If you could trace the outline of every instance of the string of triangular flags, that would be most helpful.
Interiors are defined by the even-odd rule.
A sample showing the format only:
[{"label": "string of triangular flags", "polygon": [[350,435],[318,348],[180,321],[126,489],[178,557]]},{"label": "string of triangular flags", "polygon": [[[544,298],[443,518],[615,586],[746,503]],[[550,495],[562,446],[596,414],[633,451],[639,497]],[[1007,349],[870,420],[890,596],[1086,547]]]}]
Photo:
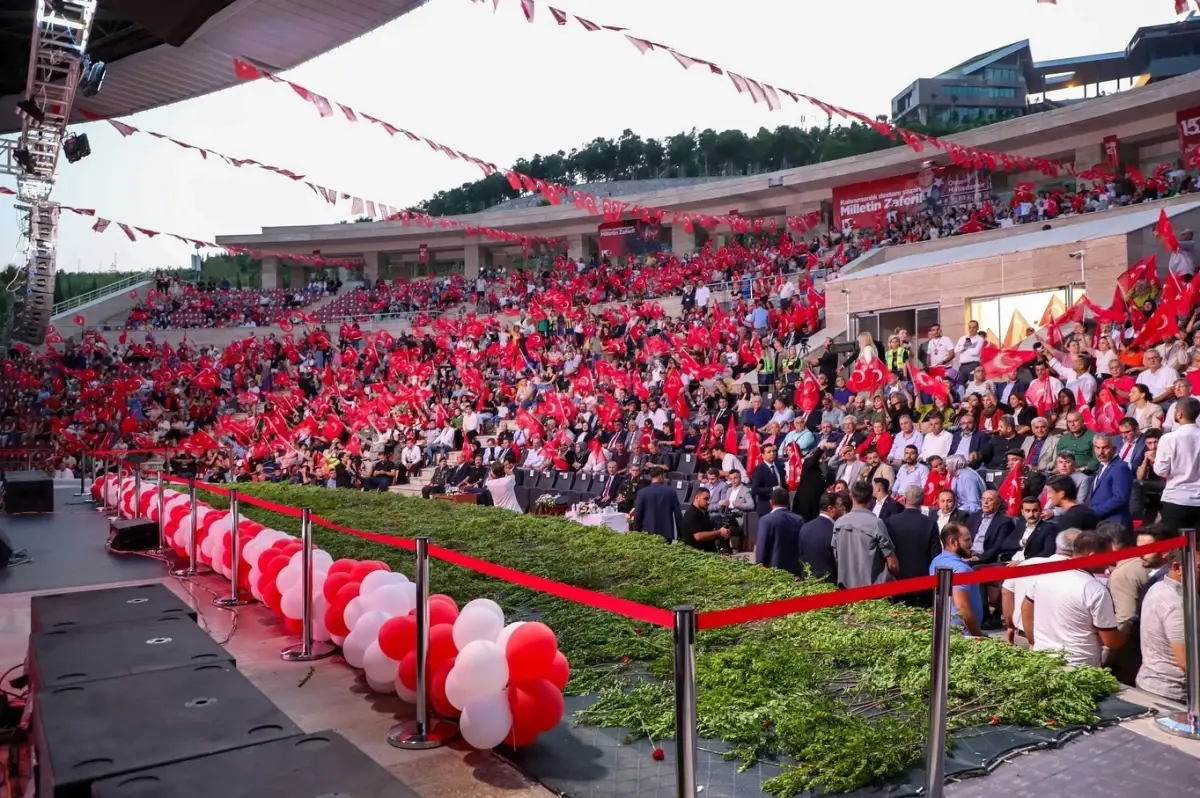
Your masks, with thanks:
[{"label": "string of triangular flags", "polygon": [[[290,261],[316,266],[340,266],[353,267],[362,263],[361,259],[330,258],[317,255],[307,255],[275,252],[228,245],[221,245],[168,232],[159,231],[125,222],[111,220],[97,215],[94,209],[76,207],[65,205],[59,205],[60,210],[95,219],[92,230],[100,235],[115,225],[133,242],[147,241],[161,235],[167,236],[191,245],[196,249],[217,249],[233,255],[246,254],[256,258],[271,256]],[[0,194],[16,194],[13,190],[0,186]]]},{"label": "string of triangular flags", "polygon": [[[1189,0],[1174,0],[1175,14],[1183,14],[1189,12]],[[1046,4],[1057,5],[1057,0],[1036,0],[1040,4]],[[1200,0],[1195,0],[1195,1],[1199,10],[1200,8]]]},{"label": "string of triangular flags", "polygon": [[[1035,170],[1047,176],[1057,177],[1064,172],[1071,174],[1071,166],[1050,160],[963,146],[900,127],[855,111],[848,110],[803,93],[783,88],[733,72],[711,61],[685,54],[671,46],[632,35],[626,27],[600,24],[565,12],[555,7],[545,6],[558,27],[567,25],[569,17],[574,19],[588,32],[608,33],[622,36],[642,54],[658,50],[669,54],[685,71],[696,65],[707,67],[712,75],[727,76],[739,94],[746,94],[756,103],[763,103],[772,111],[782,108],[781,95],[797,103],[806,102],[816,107],[830,117],[837,116],[852,122],[856,121],[893,140],[899,138],[916,153],[924,153],[927,145],[946,154],[955,165],[966,168],[1022,172]],[[519,0],[526,21],[534,23],[537,0]],[[491,0],[494,11],[498,9],[499,0]],[[477,4],[486,4],[490,0],[470,0]]]},{"label": "string of triangular flags", "polygon": [[437,217],[372,200],[317,184],[290,170],[246,158],[236,158],[205,147],[191,144],[159,132],[142,129],[118,120],[106,119],[83,111],[83,117],[93,121],[105,121],[112,126],[124,137],[143,134],[175,144],[185,149],[195,151],[206,161],[212,156],[233,167],[239,168],[246,166],[254,167],[308,186],[315,195],[331,205],[336,205],[339,200],[350,203],[349,214],[356,216],[365,216],[384,221],[400,221],[406,226],[416,223],[427,228],[457,229],[471,236],[486,236],[492,240],[549,245],[562,242],[539,236],[532,236],[490,227],[473,225],[443,217]]},{"label": "string of triangular flags", "polygon": [[[332,117],[334,104],[349,122],[354,123],[365,120],[381,127],[392,137],[401,134],[411,142],[425,142],[434,152],[439,152],[454,160],[461,160],[475,164],[488,176],[503,172],[513,190],[540,194],[552,205],[561,205],[566,198],[572,200],[577,208],[593,215],[602,214],[606,222],[620,221],[627,212],[631,218],[658,225],[670,214],[673,224],[681,224],[690,233],[696,224],[711,230],[723,225],[738,233],[758,232],[776,233],[775,219],[753,221],[735,216],[718,216],[633,204],[609,197],[598,197],[591,193],[540,179],[512,170],[505,170],[490,162],[387,122],[311,90],[240,59],[234,58],[235,75],[244,80],[264,78],[272,82],[289,86],[298,97],[314,106],[322,118]],[[820,212],[814,211],[806,214],[787,217],[786,226],[793,231],[804,232],[817,226]]]}]

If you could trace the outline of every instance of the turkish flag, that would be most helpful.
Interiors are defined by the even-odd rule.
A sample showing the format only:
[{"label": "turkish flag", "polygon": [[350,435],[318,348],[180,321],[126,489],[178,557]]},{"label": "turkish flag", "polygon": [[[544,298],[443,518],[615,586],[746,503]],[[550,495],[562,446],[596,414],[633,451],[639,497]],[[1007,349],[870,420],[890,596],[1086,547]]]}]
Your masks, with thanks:
[{"label": "turkish flag", "polygon": [[1023,489],[1021,473],[1019,467],[1010,472],[1003,481],[998,490],[999,495],[1005,503],[1007,514],[1014,517],[1020,515]]},{"label": "turkish flag", "polygon": [[910,360],[908,366],[913,380],[914,386],[919,393],[942,398],[947,402],[951,401],[948,387],[944,381],[924,373]]},{"label": "turkish flag", "polygon": [[796,390],[794,400],[796,406],[806,414],[810,413],[818,406],[820,399],[820,386],[810,369],[806,368],[802,380]]},{"label": "turkish flag", "polygon": [[877,357],[873,357],[870,361],[862,360],[857,361],[851,376],[846,380],[846,385],[851,391],[872,393],[887,383],[887,371],[886,364]]},{"label": "turkish flag", "polygon": [[86,326],[86,321],[85,317],[81,314],[77,314],[72,318],[75,324],[81,327]]},{"label": "turkish flag", "polygon": [[745,466],[748,472],[752,472],[760,461],[759,445],[757,433],[750,427],[746,426],[747,450],[747,456]]},{"label": "turkish flag", "polygon": [[1039,412],[1043,412],[1054,407],[1057,397],[1052,389],[1049,377],[1042,379],[1035,379],[1030,385],[1026,392],[1025,399],[1036,408]]},{"label": "turkish flag", "polygon": [[1037,355],[1036,351],[1032,350],[998,349],[989,346],[984,348],[981,365],[987,378],[993,380],[1001,378],[1007,374],[1014,373],[1020,368],[1035,359]]},{"label": "turkish flag", "polygon": [[1165,340],[1173,339],[1180,331],[1173,306],[1164,304],[1155,311],[1147,321],[1145,325],[1132,342],[1131,346],[1144,350]]},{"label": "turkish flag", "polygon": [[1158,277],[1156,258],[1153,254],[1140,261],[1118,276],[1117,284],[1127,298],[1139,282],[1146,281],[1152,284],[1157,284],[1161,287],[1161,282]]}]

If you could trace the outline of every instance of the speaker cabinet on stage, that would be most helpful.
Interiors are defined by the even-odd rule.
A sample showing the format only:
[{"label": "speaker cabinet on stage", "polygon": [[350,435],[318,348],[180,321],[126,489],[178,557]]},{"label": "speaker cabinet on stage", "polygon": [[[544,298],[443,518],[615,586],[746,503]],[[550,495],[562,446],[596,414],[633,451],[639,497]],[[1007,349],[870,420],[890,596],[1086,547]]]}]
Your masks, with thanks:
[{"label": "speaker cabinet on stage", "polygon": [[157,522],[144,518],[134,518],[132,519],[114,519],[110,522],[111,548],[118,552],[146,552],[157,548],[159,540],[159,531]]},{"label": "speaker cabinet on stage", "polygon": [[211,664],[100,680],[37,691],[34,695],[32,728],[40,770],[38,780],[40,798],[88,798],[94,781],[303,734],[302,730],[240,673],[227,664]]},{"label": "speaker cabinet on stage", "polygon": [[232,656],[186,615],[182,615],[69,631],[64,630],[50,631],[31,635],[28,662],[29,677],[34,690],[50,689],[77,683],[212,663],[232,668],[236,664]]},{"label": "speaker cabinet on stage", "polygon": [[28,513],[52,513],[54,509],[54,482],[50,476],[40,471],[10,471],[5,474],[4,480],[5,492],[4,497],[6,510],[10,515]]},{"label": "speaker cabinet on stage", "polygon": [[352,798],[416,798],[416,794],[356,747],[336,733],[327,731],[207,756],[96,782],[92,789],[92,798],[259,798],[266,796],[318,796]]},{"label": "speaker cabinet on stage", "polygon": [[172,617],[186,617],[195,622],[198,614],[161,583],[37,596],[31,598],[31,632],[36,633],[57,630],[75,630],[135,621],[141,621]]}]

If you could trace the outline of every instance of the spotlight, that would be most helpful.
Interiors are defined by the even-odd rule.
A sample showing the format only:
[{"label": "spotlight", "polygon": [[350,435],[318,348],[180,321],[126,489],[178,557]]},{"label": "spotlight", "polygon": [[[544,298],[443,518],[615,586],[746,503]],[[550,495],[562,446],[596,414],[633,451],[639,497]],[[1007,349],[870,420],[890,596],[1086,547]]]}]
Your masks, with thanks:
[{"label": "spotlight", "polygon": [[41,108],[31,99],[27,98],[16,106],[16,114],[30,124],[39,124],[44,121],[45,115]]},{"label": "spotlight", "polygon": [[83,62],[81,67],[79,83],[80,90],[84,97],[94,97],[99,91],[106,75],[106,66],[104,62],[100,61],[93,62],[89,56],[84,55]]},{"label": "spotlight", "polygon": [[63,152],[69,162],[74,163],[91,154],[90,144],[86,134],[70,134],[62,141]]},{"label": "spotlight", "polygon": [[33,173],[35,169],[33,157],[27,148],[20,148],[14,151],[13,156],[17,163],[23,168],[26,173]]}]

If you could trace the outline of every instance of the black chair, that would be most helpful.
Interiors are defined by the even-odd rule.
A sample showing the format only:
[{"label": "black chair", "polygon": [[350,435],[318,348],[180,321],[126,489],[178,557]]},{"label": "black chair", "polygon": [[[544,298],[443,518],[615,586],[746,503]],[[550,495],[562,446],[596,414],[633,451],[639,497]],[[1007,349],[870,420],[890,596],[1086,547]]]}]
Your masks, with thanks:
[{"label": "black chair", "polygon": [[[592,478],[586,489],[582,492],[588,497],[597,497],[602,493],[604,488],[607,483],[607,476],[602,477],[596,477]],[[577,488],[579,487],[577,481]]]},{"label": "black chair", "polygon": [[558,493],[559,497],[559,504],[573,505],[581,501],[581,497],[579,493],[573,490],[566,490]]},{"label": "black chair", "polygon": [[691,452],[682,454],[675,470],[682,475],[690,475],[695,473],[697,469],[697,456]]},{"label": "black chair", "polygon": [[576,474],[573,472],[555,472],[553,487],[556,491],[571,490],[574,484]]},{"label": "black chair", "polygon": [[531,488],[519,485],[515,489],[515,494],[519,505],[524,512],[528,512],[531,505],[530,492],[531,494]]},{"label": "black chair", "polygon": [[691,482],[681,480],[677,480],[672,483],[680,503],[684,505],[689,504],[693,490],[693,486]]},{"label": "black chair", "polygon": [[550,489],[552,487],[555,476],[554,472],[537,471],[533,486],[539,489],[546,490]]},{"label": "black chair", "polygon": [[752,551],[756,537],[756,533],[759,516],[757,512],[748,512],[743,515],[742,528],[743,526],[743,551]]},{"label": "black chair", "polygon": [[591,487],[595,479],[594,475],[590,473],[580,473],[575,476],[575,480],[573,486],[574,490],[584,495],[589,495]]}]

